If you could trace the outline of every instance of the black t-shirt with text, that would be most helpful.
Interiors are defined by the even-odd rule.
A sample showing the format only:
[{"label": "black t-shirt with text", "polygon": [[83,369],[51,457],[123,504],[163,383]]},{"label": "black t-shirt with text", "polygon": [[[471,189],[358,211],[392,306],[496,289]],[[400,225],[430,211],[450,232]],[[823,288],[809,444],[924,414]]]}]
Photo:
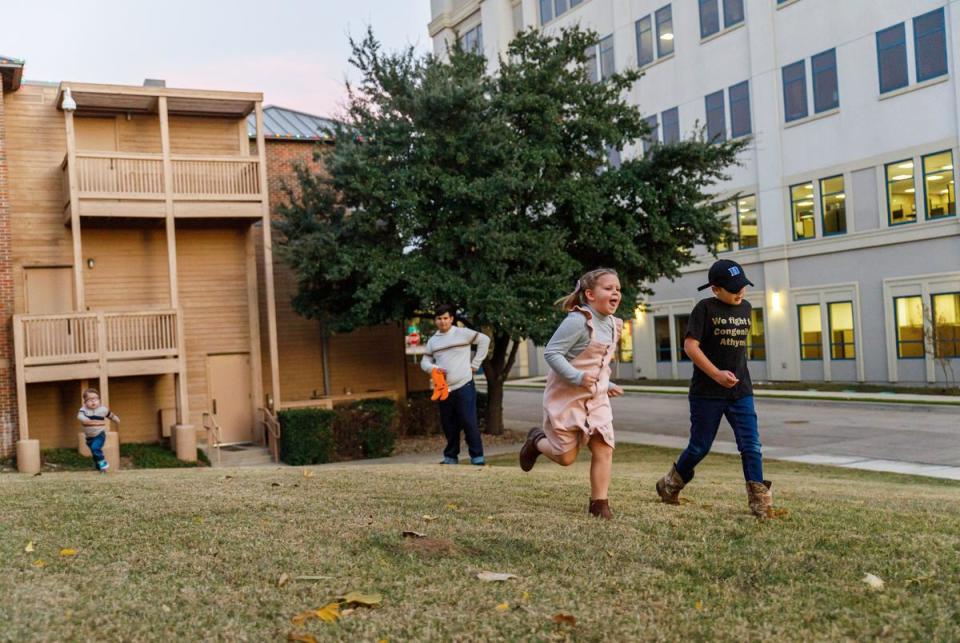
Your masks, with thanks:
[{"label": "black t-shirt with text", "polygon": [[728,399],[739,399],[753,394],[752,385],[747,365],[747,339],[750,331],[752,305],[744,299],[739,305],[729,305],[713,297],[699,301],[690,314],[685,336],[698,340],[705,355],[718,369],[732,372],[739,380],[738,384],[729,389],[722,386],[709,377],[695,365],[689,392],[691,396]]}]

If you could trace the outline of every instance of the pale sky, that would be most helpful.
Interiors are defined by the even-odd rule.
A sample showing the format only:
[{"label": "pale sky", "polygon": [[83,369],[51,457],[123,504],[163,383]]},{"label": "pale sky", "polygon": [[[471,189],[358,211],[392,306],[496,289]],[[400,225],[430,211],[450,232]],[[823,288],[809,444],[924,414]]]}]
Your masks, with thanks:
[{"label": "pale sky", "polygon": [[361,38],[369,24],[387,51],[412,45],[420,52],[432,51],[427,25],[430,19],[430,0],[162,0],[3,0],[0,15],[0,54],[25,60],[25,80],[93,82],[140,85],[146,77],[165,79],[168,87],[235,90],[263,92],[265,104],[273,104],[332,117],[344,100],[343,78],[350,72],[348,35]]}]

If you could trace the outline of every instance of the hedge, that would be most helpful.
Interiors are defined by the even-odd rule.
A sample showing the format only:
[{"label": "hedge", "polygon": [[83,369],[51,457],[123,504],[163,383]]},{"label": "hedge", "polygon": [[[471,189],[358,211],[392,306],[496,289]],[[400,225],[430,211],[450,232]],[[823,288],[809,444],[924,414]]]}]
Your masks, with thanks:
[{"label": "hedge", "polygon": [[[416,436],[433,435],[442,433],[439,417],[438,403],[431,400],[432,391],[421,391],[408,394],[402,420],[400,424],[400,431],[402,436]],[[486,432],[487,407],[488,397],[486,393],[477,392],[477,414],[478,424],[481,432]]]},{"label": "hedge", "polygon": [[304,465],[331,462],[334,451],[333,431],[332,427],[336,412],[322,409],[293,409],[279,412],[278,417],[281,426],[280,459],[289,465]]},{"label": "hedge", "polygon": [[370,399],[357,402],[330,410],[318,409],[301,409],[282,411],[278,415],[281,425],[281,443],[280,456],[282,461],[291,465],[319,464],[334,461],[387,457],[393,452],[399,425],[398,405],[390,399]]}]

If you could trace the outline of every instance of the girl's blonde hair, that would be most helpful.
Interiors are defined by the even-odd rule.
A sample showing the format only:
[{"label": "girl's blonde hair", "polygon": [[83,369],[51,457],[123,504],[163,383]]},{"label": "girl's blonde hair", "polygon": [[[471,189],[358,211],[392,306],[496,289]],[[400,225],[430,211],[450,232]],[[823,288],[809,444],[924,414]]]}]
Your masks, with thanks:
[{"label": "girl's blonde hair", "polygon": [[615,270],[608,268],[597,268],[586,273],[578,279],[574,290],[569,294],[553,302],[567,312],[572,311],[576,305],[586,305],[585,292],[595,287],[600,277],[607,275],[612,275],[618,278],[618,274]]}]

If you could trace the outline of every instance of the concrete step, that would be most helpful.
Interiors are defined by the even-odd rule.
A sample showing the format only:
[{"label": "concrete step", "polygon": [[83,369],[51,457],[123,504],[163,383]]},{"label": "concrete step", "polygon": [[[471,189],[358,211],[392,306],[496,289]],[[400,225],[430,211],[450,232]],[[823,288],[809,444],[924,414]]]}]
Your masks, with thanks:
[{"label": "concrete step", "polygon": [[268,449],[257,445],[233,445],[220,448],[219,459],[216,449],[210,450],[205,449],[212,466],[230,467],[247,466],[267,466],[275,464]]}]

